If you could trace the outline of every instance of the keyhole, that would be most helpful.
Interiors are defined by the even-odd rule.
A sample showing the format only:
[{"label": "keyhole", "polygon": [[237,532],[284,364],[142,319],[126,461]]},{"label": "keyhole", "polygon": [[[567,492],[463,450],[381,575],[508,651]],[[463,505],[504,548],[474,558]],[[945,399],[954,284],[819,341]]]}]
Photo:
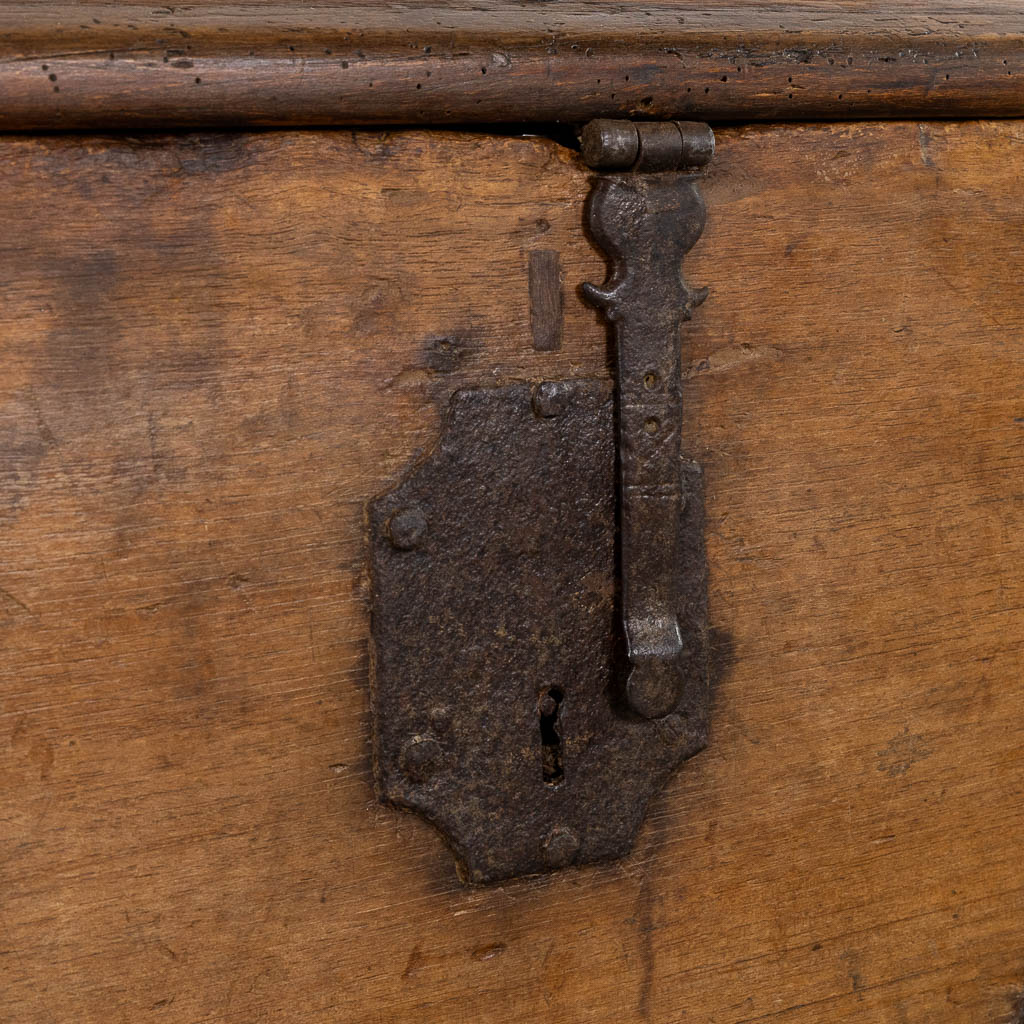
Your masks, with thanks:
[{"label": "keyhole", "polygon": [[539,716],[542,751],[542,773],[544,783],[550,786],[557,786],[562,780],[564,775],[562,763],[562,742],[558,730],[558,719],[564,695],[562,690],[555,686],[541,693],[539,704]]}]

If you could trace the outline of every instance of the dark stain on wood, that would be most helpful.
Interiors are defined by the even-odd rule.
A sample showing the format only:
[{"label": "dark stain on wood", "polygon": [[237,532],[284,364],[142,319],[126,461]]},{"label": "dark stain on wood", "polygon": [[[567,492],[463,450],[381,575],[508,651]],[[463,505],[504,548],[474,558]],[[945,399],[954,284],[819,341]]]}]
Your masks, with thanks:
[{"label": "dark stain on wood", "polygon": [[557,351],[561,346],[563,304],[562,275],[558,251],[534,249],[529,252],[529,285],[531,326],[534,350],[545,352]]},{"label": "dark stain on wood", "polygon": [[735,645],[731,632],[725,627],[711,627],[708,632],[709,671],[708,676],[712,702],[720,688],[727,678],[733,666],[735,658]]},{"label": "dark stain on wood", "polygon": [[1024,989],[1015,996],[1012,1013],[1011,1024],[1024,1024]]},{"label": "dark stain on wood", "polygon": [[425,344],[425,360],[427,368],[435,373],[448,375],[457,372],[468,359],[481,350],[482,346],[480,339],[471,331],[454,331],[447,334],[428,338]]}]

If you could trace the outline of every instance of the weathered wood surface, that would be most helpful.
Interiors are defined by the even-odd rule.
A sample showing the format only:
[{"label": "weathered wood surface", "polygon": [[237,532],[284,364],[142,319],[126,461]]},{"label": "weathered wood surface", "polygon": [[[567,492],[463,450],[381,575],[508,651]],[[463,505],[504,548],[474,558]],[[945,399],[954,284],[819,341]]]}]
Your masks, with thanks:
[{"label": "weathered wood surface", "polygon": [[1019,116],[1024,114],[1024,13],[1018,0],[957,4],[936,0],[908,5],[822,0],[767,5],[748,2],[614,2],[541,4],[519,0],[476,0],[460,3],[256,4],[34,3],[21,0],[0,6],[0,130],[173,126],[310,125],[367,123],[578,122],[602,116],[748,121],[882,117]]},{"label": "weathered wood surface", "polygon": [[[713,290],[686,333],[686,438],[705,468],[718,684],[711,745],[659,797],[633,856],[619,864],[478,891],[460,887],[440,838],[427,824],[374,803],[368,759],[364,506],[435,440],[445,399],[457,385],[604,372],[605,331],[575,290],[604,271],[580,227],[588,176],[571,154],[546,141],[433,134],[298,133],[156,139],[10,138],[0,144],[0,769],[0,1018],[14,1022],[596,1022],[850,1024],[996,1024],[1007,1019],[1024,972],[1022,662],[1024,571],[1021,123],[770,128],[723,131],[706,190],[711,215],[687,274]],[[559,251],[565,289],[561,350],[534,351],[528,297],[529,251]]]}]

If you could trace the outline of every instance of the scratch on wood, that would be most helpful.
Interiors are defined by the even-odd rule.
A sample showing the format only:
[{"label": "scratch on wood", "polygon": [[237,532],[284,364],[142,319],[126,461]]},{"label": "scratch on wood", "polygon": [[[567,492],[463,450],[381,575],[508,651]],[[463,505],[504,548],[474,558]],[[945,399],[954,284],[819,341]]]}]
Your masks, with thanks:
[{"label": "scratch on wood", "polygon": [[771,346],[755,346],[748,343],[741,343],[724,346],[683,368],[683,377],[687,378],[702,374],[719,374],[742,368],[748,365],[765,361],[775,362],[783,358],[784,353],[781,349]]},{"label": "scratch on wood", "polygon": [[0,588],[0,596],[4,597],[19,607],[31,616],[35,617],[35,614],[31,608],[9,591],[3,588]]},{"label": "scratch on wood", "polygon": [[507,948],[505,943],[501,942],[495,942],[484,945],[473,950],[472,956],[474,960],[481,961],[485,961],[493,959],[499,956],[505,952]]}]

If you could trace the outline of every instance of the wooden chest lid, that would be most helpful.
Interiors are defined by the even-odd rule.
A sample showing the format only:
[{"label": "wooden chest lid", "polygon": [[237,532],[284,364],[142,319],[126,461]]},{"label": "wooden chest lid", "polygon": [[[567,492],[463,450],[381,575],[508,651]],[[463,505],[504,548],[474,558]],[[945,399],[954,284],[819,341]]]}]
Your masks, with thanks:
[{"label": "wooden chest lid", "polygon": [[824,2],[786,4],[661,2],[542,3],[481,0],[471,3],[226,3],[165,7],[126,2],[67,4],[22,1],[0,7],[0,130],[96,129],[155,126],[204,127],[440,123],[580,122],[599,116],[742,121],[917,117],[1021,116],[1024,112],[1024,18],[1018,0],[961,4],[935,0],[913,5]]}]

